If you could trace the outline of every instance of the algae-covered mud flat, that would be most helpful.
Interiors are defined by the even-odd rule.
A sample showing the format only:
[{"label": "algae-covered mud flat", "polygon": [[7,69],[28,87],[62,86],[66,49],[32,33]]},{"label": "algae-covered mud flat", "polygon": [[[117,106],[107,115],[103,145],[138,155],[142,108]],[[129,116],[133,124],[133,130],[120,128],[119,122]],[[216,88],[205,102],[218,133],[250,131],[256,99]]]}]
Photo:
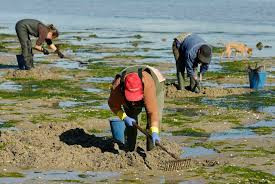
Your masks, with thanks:
[{"label": "algae-covered mud flat", "polygon": [[[275,183],[275,148],[274,135],[275,125],[274,90],[275,36],[274,15],[275,2],[268,0],[263,1],[247,0],[226,2],[219,0],[208,2],[203,0],[193,1],[133,1],[123,0],[118,4],[116,0],[104,1],[78,1],[70,0],[48,1],[46,6],[41,7],[42,0],[32,1],[9,0],[2,2],[0,9],[0,183],[158,183]],[[126,67],[138,64],[145,64],[158,68],[167,79],[165,87],[165,104],[160,136],[162,145],[181,159],[191,158],[191,164],[180,170],[167,171],[165,163],[174,160],[171,156],[159,148],[146,152],[146,139],[142,134],[138,135],[136,152],[125,152],[113,141],[108,120],[115,117],[107,105],[110,89],[110,84],[117,73]],[[179,91],[175,86],[176,70],[171,46],[174,37],[181,31],[195,32],[200,35],[213,46],[213,59],[208,71],[203,78],[201,93],[197,94],[186,90]],[[16,21],[23,18],[38,18],[47,23],[53,23],[60,29],[60,37],[56,42],[68,58],[60,60],[54,53],[46,56],[35,51],[34,62],[35,68],[30,71],[17,70],[16,54],[20,53],[20,47],[14,28]],[[251,58],[243,60],[239,57],[220,60],[219,56],[227,41],[241,41],[253,48],[253,54]],[[254,66],[265,65],[267,80],[264,89],[258,90],[250,89],[247,71],[248,65]],[[257,50],[256,45],[259,41],[274,47]],[[140,125],[145,128],[146,116],[143,112]]]}]

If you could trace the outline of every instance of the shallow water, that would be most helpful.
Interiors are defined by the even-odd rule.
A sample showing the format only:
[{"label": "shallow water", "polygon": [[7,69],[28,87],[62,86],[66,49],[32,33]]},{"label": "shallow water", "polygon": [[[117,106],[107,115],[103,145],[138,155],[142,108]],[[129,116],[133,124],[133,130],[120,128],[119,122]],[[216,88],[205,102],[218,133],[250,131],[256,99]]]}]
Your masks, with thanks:
[{"label": "shallow water", "polygon": [[200,84],[204,87],[212,87],[227,88],[248,88],[249,86],[249,84],[241,84],[221,83],[223,84],[219,83],[206,81],[204,81]]},{"label": "shallow water", "polygon": [[5,90],[14,91],[18,91],[22,90],[22,85],[18,84],[14,83],[16,82],[9,81],[8,82],[4,82],[0,84],[0,90]]},{"label": "shallow water", "polygon": [[59,61],[55,62],[57,63],[51,64],[52,66],[66,69],[83,69],[88,68],[84,65],[81,65],[79,62],[75,61],[70,61],[63,60]]},{"label": "shallow water", "polygon": [[[267,121],[263,120],[251,125],[249,125],[236,129],[231,129],[223,132],[219,132],[213,133],[211,134],[208,140],[219,140],[234,139],[251,138],[255,137],[262,136],[257,134],[252,131],[252,128],[259,127],[275,127],[275,119],[274,119]],[[265,135],[268,136],[274,137],[274,130],[273,133],[269,135]]]},{"label": "shallow water", "polygon": [[[84,1],[66,0],[59,0],[58,6],[53,0],[48,1],[46,8],[40,5],[45,1],[41,0],[32,1],[11,0],[7,1],[3,1],[0,8],[0,26],[5,28],[0,30],[2,33],[11,33],[15,34],[14,25],[19,19],[26,18],[35,18],[39,17],[42,22],[56,24],[62,32],[70,31],[77,32],[89,32],[87,33],[75,33],[74,35],[86,36],[89,34],[95,34],[99,37],[79,41],[84,43],[109,44],[113,46],[113,43],[126,43],[119,46],[122,47],[127,47],[132,44],[126,41],[137,39],[130,37],[139,34],[143,37],[139,40],[153,42],[146,44],[140,44],[140,46],[147,46],[151,48],[164,49],[164,51],[158,54],[162,57],[168,57],[173,60],[172,54],[164,54],[171,51],[171,45],[173,38],[182,31],[199,33],[205,40],[214,45],[222,45],[226,42],[233,41],[238,41],[245,42],[254,49],[253,56],[261,57],[264,56],[274,56],[275,44],[275,33],[274,16],[275,2],[272,0],[233,0],[229,1],[221,0],[215,0],[208,2],[203,0],[191,1],[178,1],[174,0],[168,1],[160,0],[145,1],[147,0],[133,1],[123,0],[119,3],[115,0],[106,1],[88,0]],[[274,46],[270,49],[256,50],[254,45],[261,40],[266,45]],[[61,38],[65,38],[69,35],[61,34]],[[148,51],[147,56],[155,53]],[[23,5],[26,8],[22,9]]]},{"label": "shallow water", "polygon": [[94,77],[89,77],[91,78],[87,78],[86,81],[87,82],[102,83],[109,83],[113,81],[113,77],[102,77],[98,78]]},{"label": "shallow water", "polygon": [[199,146],[197,147],[192,148],[190,147],[184,147],[182,148],[183,152],[183,155],[182,153],[181,158],[192,157],[196,157],[210,155],[216,154],[218,153],[213,150],[214,149],[209,149]]},{"label": "shallow water", "polygon": [[83,90],[84,90],[91,93],[98,93],[104,91],[102,89],[94,88],[83,88]]},{"label": "shallow water", "polygon": [[25,175],[25,177],[21,178],[0,178],[0,183],[5,183],[9,184],[18,183],[30,183],[45,182],[56,181],[56,183],[59,179],[61,183],[66,183],[66,180],[71,183],[74,182],[71,180],[76,180],[75,184],[76,183],[85,182],[95,182],[109,179],[119,177],[120,174],[116,172],[96,172],[88,171],[84,172],[76,171],[70,171],[54,170],[52,171],[45,171],[41,172],[37,171],[25,171],[21,173]]},{"label": "shallow water", "polygon": [[69,101],[61,101],[63,102],[59,102],[58,106],[61,108],[66,108],[79,106],[83,104],[84,102]]},{"label": "shallow water", "polygon": [[274,107],[272,103],[271,103],[274,97],[274,91],[270,90],[257,90],[259,91],[255,91],[241,95],[235,95],[224,97],[217,98],[213,99],[209,98],[202,98],[201,102],[206,104],[229,108],[240,109],[252,110],[259,111],[266,108],[270,110],[270,109],[274,109]]},{"label": "shallow water", "polygon": [[84,105],[86,106],[94,104],[92,103],[97,103],[97,100],[92,100],[84,102],[72,101],[63,101],[59,102],[58,106],[61,108],[71,108],[79,106],[84,106]]}]

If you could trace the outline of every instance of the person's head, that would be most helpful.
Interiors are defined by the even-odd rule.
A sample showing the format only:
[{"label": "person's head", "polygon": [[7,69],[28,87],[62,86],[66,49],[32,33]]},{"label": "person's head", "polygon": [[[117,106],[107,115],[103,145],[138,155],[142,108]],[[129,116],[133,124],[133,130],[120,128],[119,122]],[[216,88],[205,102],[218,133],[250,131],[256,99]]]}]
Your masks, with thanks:
[{"label": "person's head", "polygon": [[212,51],[211,47],[205,44],[201,46],[198,51],[197,57],[200,63],[207,64],[209,64],[211,61],[212,55]]},{"label": "person's head", "polygon": [[138,75],[137,73],[130,73],[128,74],[127,74],[124,80],[124,91],[125,97],[128,102],[130,102],[131,105],[135,106],[139,105],[142,100],[143,100],[143,96],[144,92],[143,89],[143,85],[142,81]]},{"label": "person's head", "polygon": [[47,38],[52,40],[53,39],[57,38],[59,36],[59,32],[56,27],[52,24],[51,24],[47,26],[48,30],[48,33]]}]

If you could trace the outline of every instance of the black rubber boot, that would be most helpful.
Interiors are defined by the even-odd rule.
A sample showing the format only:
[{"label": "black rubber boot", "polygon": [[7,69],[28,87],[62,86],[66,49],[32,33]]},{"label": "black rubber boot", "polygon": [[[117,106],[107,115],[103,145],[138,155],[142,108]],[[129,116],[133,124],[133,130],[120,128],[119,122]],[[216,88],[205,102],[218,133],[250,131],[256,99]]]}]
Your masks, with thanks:
[{"label": "black rubber boot", "polygon": [[[147,151],[151,151],[151,150],[155,148],[153,147],[155,147],[151,138],[147,137],[146,141],[147,139],[146,144],[146,149]],[[148,132],[149,134],[149,130],[145,130]]]},{"label": "black rubber boot", "polygon": [[125,130],[126,141],[125,146],[127,151],[134,151],[136,146],[137,130],[135,127],[131,127],[126,125],[126,132]]},{"label": "black rubber boot", "polygon": [[23,55],[16,55],[17,60],[19,69],[22,70],[26,69],[25,68],[25,61]]}]

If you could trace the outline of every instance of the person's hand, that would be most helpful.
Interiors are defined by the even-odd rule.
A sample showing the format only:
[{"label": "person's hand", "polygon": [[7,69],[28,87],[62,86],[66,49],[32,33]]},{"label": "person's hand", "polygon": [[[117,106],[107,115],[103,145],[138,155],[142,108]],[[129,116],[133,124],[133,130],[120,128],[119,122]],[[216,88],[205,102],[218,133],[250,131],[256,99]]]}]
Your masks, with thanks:
[{"label": "person's hand", "polygon": [[133,126],[133,123],[136,123],[136,120],[128,116],[127,115],[124,119],[125,124],[129,126]]},{"label": "person's hand", "polygon": [[158,142],[159,144],[160,140],[160,138],[158,134],[159,133],[153,132],[152,135],[152,140],[154,145],[156,145],[156,142]]},{"label": "person's hand", "polygon": [[57,49],[55,52],[56,53],[57,53],[60,58],[64,58],[64,55],[60,52],[61,51]]},{"label": "person's hand", "polygon": [[43,48],[42,51],[44,55],[48,55],[49,53],[49,51],[47,49]]}]

